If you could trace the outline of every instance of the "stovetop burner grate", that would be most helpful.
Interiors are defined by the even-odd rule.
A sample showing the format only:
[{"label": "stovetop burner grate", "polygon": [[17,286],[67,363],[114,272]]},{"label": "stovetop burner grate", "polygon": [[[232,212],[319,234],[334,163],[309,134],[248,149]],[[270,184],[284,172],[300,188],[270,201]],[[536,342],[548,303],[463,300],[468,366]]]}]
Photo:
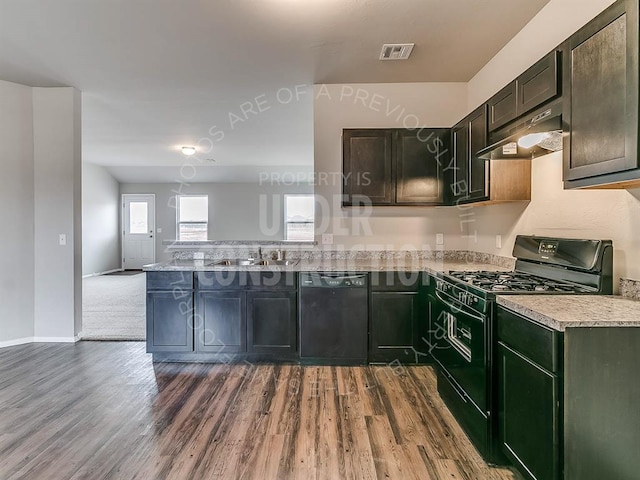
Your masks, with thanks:
[{"label": "stovetop burner grate", "polygon": [[589,291],[587,288],[567,282],[562,282],[519,272],[504,272],[482,271],[475,272],[467,271],[456,271],[448,273],[451,277],[478,288],[487,291],[505,293],[526,293],[530,292],[541,293],[584,293]]}]

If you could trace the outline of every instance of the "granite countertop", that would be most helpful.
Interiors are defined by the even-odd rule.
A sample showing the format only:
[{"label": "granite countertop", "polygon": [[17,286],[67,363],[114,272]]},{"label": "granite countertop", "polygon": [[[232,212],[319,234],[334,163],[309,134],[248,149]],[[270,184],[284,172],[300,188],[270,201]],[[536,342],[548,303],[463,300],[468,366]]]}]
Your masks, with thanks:
[{"label": "granite countertop", "polygon": [[630,299],[619,296],[589,295],[502,295],[497,297],[497,303],[511,310],[551,328],[560,331],[564,331],[568,328],[583,327],[640,327],[640,301]]},{"label": "granite countertop", "polygon": [[365,260],[343,259],[300,259],[296,264],[285,266],[270,265],[266,266],[219,266],[209,265],[213,260],[177,260],[147,265],[142,268],[146,271],[281,271],[303,272],[326,271],[368,272],[377,271],[402,271],[407,272],[424,271],[435,275],[452,270],[475,270],[508,271],[508,268],[480,262],[457,262],[444,260],[426,259],[415,259],[411,260],[397,259],[369,259]]}]

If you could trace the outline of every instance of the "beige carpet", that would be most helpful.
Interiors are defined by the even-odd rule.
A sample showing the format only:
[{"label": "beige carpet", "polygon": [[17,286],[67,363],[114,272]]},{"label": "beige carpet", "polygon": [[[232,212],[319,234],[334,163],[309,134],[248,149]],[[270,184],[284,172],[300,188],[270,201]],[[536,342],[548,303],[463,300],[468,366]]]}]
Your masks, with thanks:
[{"label": "beige carpet", "polygon": [[83,324],[81,338],[87,340],[144,340],[146,335],[146,295],[146,273],[140,273],[133,275],[106,275],[91,277],[83,279]]}]

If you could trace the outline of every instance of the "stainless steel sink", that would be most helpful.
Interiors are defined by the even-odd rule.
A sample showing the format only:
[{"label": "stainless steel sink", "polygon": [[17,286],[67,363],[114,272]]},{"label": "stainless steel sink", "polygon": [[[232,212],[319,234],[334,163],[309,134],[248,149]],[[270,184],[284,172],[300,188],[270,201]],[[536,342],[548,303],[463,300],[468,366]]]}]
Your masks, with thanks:
[{"label": "stainless steel sink", "polygon": [[257,261],[250,259],[225,259],[223,260],[217,260],[212,262],[207,265],[211,266],[248,266],[255,265]]},{"label": "stainless steel sink", "polygon": [[298,260],[274,260],[242,259],[224,259],[222,260],[216,260],[211,262],[206,265],[209,266],[267,266],[271,265],[274,266],[286,266],[298,264]]},{"label": "stainless steel sink", "polygon": [[255,265],[270,266],[268,265],[279,266],[288,266],[297,264],[299,260],[295,259],[297,260],[260,260],[255,263]]}]

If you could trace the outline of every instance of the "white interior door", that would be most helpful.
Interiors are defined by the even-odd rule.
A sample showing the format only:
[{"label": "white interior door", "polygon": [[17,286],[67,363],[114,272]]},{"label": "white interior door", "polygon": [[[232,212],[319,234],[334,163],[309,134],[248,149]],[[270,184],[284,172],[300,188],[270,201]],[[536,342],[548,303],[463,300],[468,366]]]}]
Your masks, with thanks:
[{"label": "white interior door", "polygon": [[122,199],[123,210],[122,219],[122,245],[123,269],[128,270],[141,269],[143,265],[155,263],[155,195],[147,194],[123,194]]}]

